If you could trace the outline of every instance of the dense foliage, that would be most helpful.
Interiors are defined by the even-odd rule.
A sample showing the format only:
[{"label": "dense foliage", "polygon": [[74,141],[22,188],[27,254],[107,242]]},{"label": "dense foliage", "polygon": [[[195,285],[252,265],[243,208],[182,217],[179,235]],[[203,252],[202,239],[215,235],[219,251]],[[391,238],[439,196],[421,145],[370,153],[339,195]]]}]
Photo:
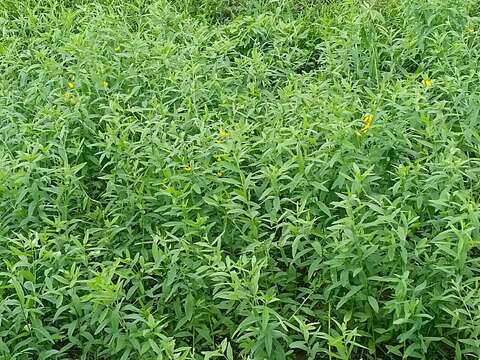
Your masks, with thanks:
[{"label": "dense foliage", "polygon": [[1,0],[0,13],[0,359],[395,359],[399,358],[474,359],[480,358],[480,41],[480,3],[476,0],[281,1],[267,0]]}]

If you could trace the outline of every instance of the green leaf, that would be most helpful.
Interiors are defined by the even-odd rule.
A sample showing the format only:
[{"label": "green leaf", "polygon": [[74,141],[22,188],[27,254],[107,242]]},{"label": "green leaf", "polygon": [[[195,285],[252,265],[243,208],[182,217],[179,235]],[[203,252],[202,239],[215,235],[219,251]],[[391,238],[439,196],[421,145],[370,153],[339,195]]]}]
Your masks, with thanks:
[{"label": "green leaf", "polygon": [[226,354],[227,360],[232,360],[234,359],[233,354],[233,350],[229,342],[227,345],[227,352]]},{"label": "green leaf", "polygon": [[193,296],[189,293],[186,298],[185,301],[185,311],[187,319],[190,321],[194,312],[195,306],[195,300]]},{"label": "green leaf", "polygon": [[371,296],[368,296],[368,301],[373,310],[377,313],[379,312],[379,306],[377,300]]},{"label": "green leaf", "polygon": [[268,325],[265,330],[264,333],[265,348],[268,356],[270,356],[272,352],[273,336],[272,330],[270,325]]},{"label": "green leaf", "polygon": [[351,298],[359,291],[363,288],[363,285],[356,285],[358,286],[353,286],[344,297],[341,298],[341,299],[336,306],[337,311],[339,309]]}]

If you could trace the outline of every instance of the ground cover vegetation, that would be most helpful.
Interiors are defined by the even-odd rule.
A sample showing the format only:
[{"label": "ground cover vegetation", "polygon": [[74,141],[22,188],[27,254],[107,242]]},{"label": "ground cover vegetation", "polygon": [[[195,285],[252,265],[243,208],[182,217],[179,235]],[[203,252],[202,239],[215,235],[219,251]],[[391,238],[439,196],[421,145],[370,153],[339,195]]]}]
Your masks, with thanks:
[{"label": "ground cover vegetation", "polygon": [[343,0],[331,1],[217,0],[0,0],[0,359],[478,359],[480,355],[480,214],[480,62],[480,3],[476,0]]}]

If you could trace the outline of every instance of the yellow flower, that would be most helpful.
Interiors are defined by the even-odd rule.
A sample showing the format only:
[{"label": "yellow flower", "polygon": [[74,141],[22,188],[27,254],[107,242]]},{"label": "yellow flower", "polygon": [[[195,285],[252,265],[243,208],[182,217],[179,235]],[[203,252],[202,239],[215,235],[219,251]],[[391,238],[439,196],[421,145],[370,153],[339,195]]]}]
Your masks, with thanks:
[{"label": "yellow flower", "polygon": [[192,170],[192,166],[190,165],[188,165],[184,167],[184,170],[187,172],[191,172]]},{"label": "yellow flower", "polygon": [[430,88],[433,84],[433,81],[432,80],[427,78],[428,79],[423,79],[422,81],[422,85],[428,88],[429,86]]},{"label": "yellow flower", "polygon": [[68,86],[69,89],[73,89],[75,86],[74,82],[68,82],[67,86]]},{"label": "yellow flower", "polygon": [[361,129],[360,128],[360,133],[362,134],[367,132],[371,127],[373,123],[374,119],[374,116],[371,114],[366,114],[362,117],[363,125]]},{"label": "yellow flower", "polygon": [[221,171],[218,171],[216,175],[219,177],[221,177],[225,174]]},{"label": "yellow flower", "polygon": [[107,88],[109,84],[108,83],[105,79],[103,82],[102,80],[102,86],[105,88]]},{"label": "yellow flower", "polygon": [[222,160],[222,157],[224,156],[217,154],[215,155],[214,156],[214,157],[217,162]]},{"label": "yellow flower", "polygon": [[64,95],[64,97],[67,101],[68,100],[71,98],[71,93],[67,91]]},{"label": "yellow flower", "polygon": [[229,133],[222,128],[220,128],[219,135],[220,139],[224,139],[228,137],[229,135]]}]

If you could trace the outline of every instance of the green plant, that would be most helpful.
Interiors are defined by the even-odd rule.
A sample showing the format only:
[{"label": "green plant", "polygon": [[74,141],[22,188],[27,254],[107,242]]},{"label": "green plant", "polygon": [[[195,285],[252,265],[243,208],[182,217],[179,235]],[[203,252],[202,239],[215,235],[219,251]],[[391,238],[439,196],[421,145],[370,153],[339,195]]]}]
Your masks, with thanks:
[{"label": "green plant", "polygon": [[480,58],[478,2],[473,0],[365,1],[227,1],[105,0],[101,1],[3,0],[0,4],[0,330],[0,359],[429,359],[472,359],[480,357],[480,292],[479,277],[480,231],[480,155],[478,65]]}]

